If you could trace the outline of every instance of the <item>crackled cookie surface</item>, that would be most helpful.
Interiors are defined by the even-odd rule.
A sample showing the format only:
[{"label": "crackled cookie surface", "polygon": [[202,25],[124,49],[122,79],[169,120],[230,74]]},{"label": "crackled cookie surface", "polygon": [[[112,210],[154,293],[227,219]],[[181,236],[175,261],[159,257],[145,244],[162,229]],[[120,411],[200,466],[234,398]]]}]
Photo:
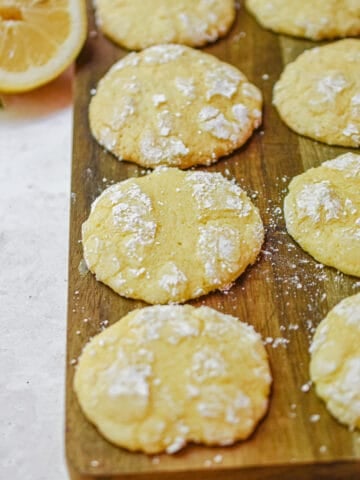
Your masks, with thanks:
[{"label": "crackled cookie surface", "polygon": [[174,453],[190,442],[212,445],[229,445],[250,435],[267,410],[271,375],[265,350],[260,337],[252,327],[231,316],[222,314],[208,307],[195,308],[188,306],[153,306],[132,312],[91,340],[85,347],[80,357],[76,371],[74,385],[81,407],[87,417],[108,440],[120,446],[149,453],[167,452]]},{"label": "crackled cookie surface", "polygon": [[351,275],[360,276],[360,156],[351,153],[347,153],[329,161],[324,162],[320,167],[310,169],[293,179],[289,186],[289,192],[284,201],[284,211],[287,230],[303,249],[309,253],[318,261]]},{"label": "crackled cookie surface", "polygon": [[348,425],[352,428],[360,428],[360,293],[343,300],[331,310],[317,328],[310,350],[311,356],[310,370],[311,378],[315,385],[317,394],[324,400],[328,409],[340,422]]},{"label": "crackled cookie surface", "polygon": [[358,0],[246,0],[245,3],[247,8],[257,19],[262,26],[277,32],[316,40],[350,36],[356,36],[360,34],[360,4]]},{"label": "crackled cookie surface", "polygon": [[150,303],[182,302],[197,297],[217,288],[225,287],[242,273],[248,265],[255,261],[262,245],[264,234],[262,222],[257,209],[238,185],[226,179],[220,173],[200,172],[185,172],[178,169],[162,167],[151,174],[140,178],[132,178],[114,185],[105,190],[93,204],[89,217],[83,225],[82,235],[85,261],[96,277],[121,295],[144,300]]},{"label": "crackled cookie surface", "polygon": [[97,22],[103,32],[115,42],[131,50],[140,50],[153,45],[165,43],[177,43],[192,46],[201,46],[214,41],[218,38],[224,36],[228,31],[235,18],[235,0],[153,0],[149,1],[137,0],[96,0],[95,4],[97,16]]},{"label": "crackled cookie surface", "polygon": [[198,164],[210,164],[244,144],[261,122],[262,97],[260,91],[236,68],[219,60],[212,56],[181,45],[159,45],[140,52],[130,54],[114,65],[99,83],[96,94],[91,100],[89,112],[91,131],[98,142],[118,158],[132,161],[146,167],[155,167],[159,165],[175,166],[185,168]]},{"label": "crackled cookie surface", "polygon": [[287,65],[279,80],[275,85],[273,102],[277,108],[282,119],[288,126],[296,132],[327,144],[354,147],[360,147],[360,76],[359,72],[360,58],[360,40],[346,39],[317,48],[307,50],[293,62]]}]

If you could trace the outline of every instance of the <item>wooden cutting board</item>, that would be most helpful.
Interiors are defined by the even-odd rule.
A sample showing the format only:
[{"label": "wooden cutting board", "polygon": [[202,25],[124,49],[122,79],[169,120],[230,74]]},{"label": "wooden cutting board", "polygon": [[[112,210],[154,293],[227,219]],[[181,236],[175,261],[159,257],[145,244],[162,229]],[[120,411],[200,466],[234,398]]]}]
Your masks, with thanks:
[{"label": "wooden cutting board", "polygon": [[89,338],[133,309],[145,305],[140,302],[121,298],[83,269],[81,238],[81,225],[88,215],[91,203],[109,183],[144,174],[142,169],[131,163],[117,161],[111,154],[104,152],[91,137],[87,117],[90,92],[112,63],[127,53],[96,32],[89,0],[90,35],[76,67],[70,251],[67,343],[66,452],[71,478],[77,480],[94,479],[174,480],[207,479],[227,480],[278,479],[280,474],[284,480],[311,479],[360,479],[360,433],[352,433],[332,418],[311,389],[307,392],[308,381],[309,343],[314,328],[333,306],[342,299],[359,291],[360,282],[356,279],[339,273],[333,269],[321,266],[299,248],[286,233],[281,207],[289,179],[307,169],[342,153],[345,149],[327,146],[296,135],[283,124],[271,103],[273,86],[285,65],[313,43],[276,35],[264,30],[241,7],[235,24],[227,37],[204,50],[240,68],[263,92],[265,101],[263,125],[243,148],[209,168],[236,180],[249,193],[260,210],[266,229],[266,241],[259,261],[244,274],[227,294],[216,292],[189,303],[196,305],[204,304],[233,315],[253,325],[267,340],[267,347],[274,379],[269,412],[250,439],[229,448],[208,448],[191,445],[175,456],[162,455],[154,458],[141,454],[130,453],[107,442],[82,415],[72,388],[74,366],[82,348]]}]

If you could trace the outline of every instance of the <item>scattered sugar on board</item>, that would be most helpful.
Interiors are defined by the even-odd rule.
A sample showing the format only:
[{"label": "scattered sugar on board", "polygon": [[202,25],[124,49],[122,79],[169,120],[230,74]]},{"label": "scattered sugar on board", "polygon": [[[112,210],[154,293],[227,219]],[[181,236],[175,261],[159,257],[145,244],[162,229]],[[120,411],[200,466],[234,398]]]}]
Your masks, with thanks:
[{"label": "scattered sugar on board", "polygon": [[311,381],[310,381],[306,383],[301,386],[301,388],[300,388],[303,393],[308,393],[310,391],[312,383]]},{"label": "scattered sugar on board", "polygon": [[311,423],[315,423],[319,422],[320,418],[320,415],[318,414],[312,414],[311,416],[310,414],[309,420]]},{"label": "scattered sugar on board", "polygon": [[241,32],[238,33],[233,36],[232,41],[233,42],[235,43],[242,39],[246,37],[246,32],[241,31]]}]

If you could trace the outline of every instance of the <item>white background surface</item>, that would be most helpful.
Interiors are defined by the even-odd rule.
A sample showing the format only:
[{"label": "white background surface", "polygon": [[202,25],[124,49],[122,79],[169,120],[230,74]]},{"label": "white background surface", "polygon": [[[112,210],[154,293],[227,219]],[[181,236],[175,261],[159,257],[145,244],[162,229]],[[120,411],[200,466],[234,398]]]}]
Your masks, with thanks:
[{"label": "white background surface", "polygon": [[33,93],[4,99],[6,109],[0,111],[0,316],[1,324],[0,351],[0,477],[5,480],[64,480],[68,478],[65,465],[63,440],[64,422],[64,396],[67,268],[72,125],[71,92],[71,76],[68,72],[55,82]]}]

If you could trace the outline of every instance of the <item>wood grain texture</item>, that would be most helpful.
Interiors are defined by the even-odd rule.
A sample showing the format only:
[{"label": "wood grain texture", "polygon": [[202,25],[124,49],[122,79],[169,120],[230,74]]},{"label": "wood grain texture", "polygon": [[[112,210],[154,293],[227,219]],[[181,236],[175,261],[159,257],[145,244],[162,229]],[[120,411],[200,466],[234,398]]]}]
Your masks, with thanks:
[{"label": "wood grain texture", "polygon": [[[241,8],[229,36],[204,50],[238,67],[263,91],[265,101],[263,125],[243,148],[209,168],[236,179],[251,196],[260,209],[266,229],[266,240],[259,261],[244,274],[227,294],[216,292],[189,303],[196,305],[204,304],[233,315],[253,325],[265,337],[272,337],[276,341],[267,347],[274,379],[269,412],[250,439],[229,448],[208,448],[191,445],[175,456],[161,455],[157,464],[147,455],[130,453],[108,443],[82,415],[72,388],[74,364],[87,340],[100,331],[106,320],[111,324],[133,309],[145,305],[140,302],[121,298],[104,285],[97,282],[92,274],[81,274],[82,249],[80,241],[82,223],[88,216],[90,204],[103,189],[112,182],[144,174],[143,170],[133,164],[118,161],[99,146],[90,135],[87,117],[90,91],[113,62],[127,53],[98,34],[91,33],[77,64],[75,88],[74,136],[73,155],[67,345],[66,449],[71,479],[189,480],[199,478],[226,480],[278,479],[280,474],[284,480],[360,479],[360,434],[350,432],[331,417],[313,391],[304,394],[300,387],[309,381],[308,366],[309,361],[308,348],[313,328],[337,302],[359,290],[357,280],[326,267],[322,268],[295,244],[286,233],[281,208],[287,185],[293,176],[345,151],[341,148],[331,147],[298,136],[286,127],[271,104],[272,88],[285,65],[313,43],[279,36],[264,30]],[[222,454],[223,462],[205,468],[205,462]],[[95,32],[91,8],[89,1],[90,32]],[[312,414],[320,414],[319,422],[309,421]]]}]

